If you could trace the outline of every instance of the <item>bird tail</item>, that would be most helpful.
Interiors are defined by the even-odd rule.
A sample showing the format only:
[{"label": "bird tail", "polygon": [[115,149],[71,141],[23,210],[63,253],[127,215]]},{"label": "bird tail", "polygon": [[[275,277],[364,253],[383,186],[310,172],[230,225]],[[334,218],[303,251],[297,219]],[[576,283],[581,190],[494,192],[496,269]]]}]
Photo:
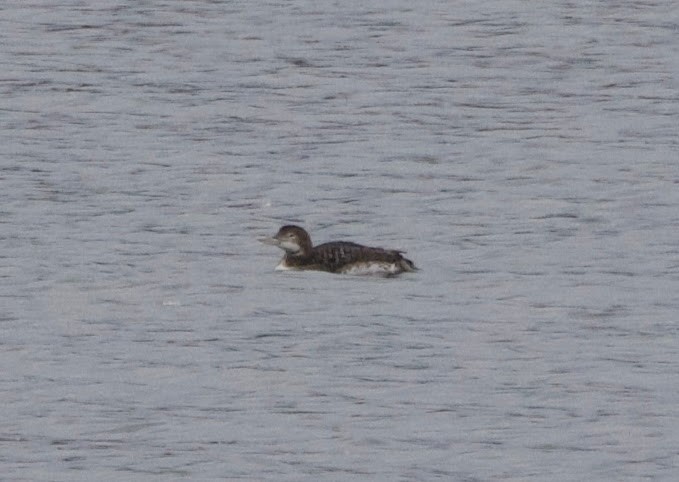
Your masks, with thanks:
[{"label": "bird tail", "polygon": [[399,264],[403,271],[409,272],[413,272],[418,270],[418,269],[411,260],[410,260],[406,258],[402,258],[399,260]]}]

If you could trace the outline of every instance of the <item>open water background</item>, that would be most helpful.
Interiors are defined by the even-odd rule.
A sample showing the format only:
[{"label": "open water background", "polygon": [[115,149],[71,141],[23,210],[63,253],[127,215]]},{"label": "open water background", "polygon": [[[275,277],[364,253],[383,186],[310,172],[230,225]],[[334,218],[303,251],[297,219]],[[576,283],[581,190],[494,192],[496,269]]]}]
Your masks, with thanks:
[{"label": "open water background", "polygon": [[[3,480],[73,480],[480,481],[678,480],[679,474],[679,142],[679,15],[675,1],[459,1],[316,2],[120,0],[80,1],[4,0],[0,6],[0,464]],[[274,273],[281,252],[255,242],[289,221],[304,225],[318,242],[340,239],[404,249],[422,270],[396,279],[355,278],[316,273]]]}]

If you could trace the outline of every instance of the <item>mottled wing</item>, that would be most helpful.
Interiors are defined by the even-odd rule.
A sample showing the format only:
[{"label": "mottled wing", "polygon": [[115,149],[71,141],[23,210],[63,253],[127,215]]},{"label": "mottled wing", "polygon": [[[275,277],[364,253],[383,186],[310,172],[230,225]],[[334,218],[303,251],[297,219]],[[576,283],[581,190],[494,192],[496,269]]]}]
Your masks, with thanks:
[{"label": "mottled wing", "polygon": [[314,247],[313,252],[314,263],[329,271],[334,272],[340,271],[350,265],[358,263],[378,262],[379,263],[392,263],[399,264],[405,261],[399,251],[379,248],[369,247],[350,242],[331,242]]}]

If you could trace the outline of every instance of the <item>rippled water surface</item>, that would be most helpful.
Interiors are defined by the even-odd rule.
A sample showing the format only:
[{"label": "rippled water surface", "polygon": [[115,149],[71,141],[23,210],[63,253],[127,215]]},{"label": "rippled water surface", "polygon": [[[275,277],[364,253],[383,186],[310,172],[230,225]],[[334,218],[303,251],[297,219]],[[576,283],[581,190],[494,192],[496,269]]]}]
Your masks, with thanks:
[{"label": "rippled water surface", "polygon": [[[6,480],[60,480],[492,481],[677,480],[679,469],[679,162],[679,23],[675,1],[473,2],[413,2],[77,1],[6,0],[0,7],[0,398],[0,467]],[[303,224],[318,242],[340,239],[407,250],[421,271],[391,279],[273,271],[281,252],[256,241],[287,223]]]}]

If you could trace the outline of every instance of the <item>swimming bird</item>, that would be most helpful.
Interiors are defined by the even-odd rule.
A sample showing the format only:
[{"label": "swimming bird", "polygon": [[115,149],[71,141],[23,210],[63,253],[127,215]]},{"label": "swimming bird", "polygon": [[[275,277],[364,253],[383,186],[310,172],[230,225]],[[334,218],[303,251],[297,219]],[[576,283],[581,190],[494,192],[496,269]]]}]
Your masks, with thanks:
[{"label": "swimming bird", "polygon": [[313,247],[309,234],[303,228],[294,225],[287,225],[282,227],[274,237],[259,239],[265,244],[276,246],[284,250],[285,254],[275,270],[313,270],[347,274],[377,274],[388,276],[417,270],[413,262],[402,256],[403,251],[364,246],[353,242],[339,241],[326,243]]}]

